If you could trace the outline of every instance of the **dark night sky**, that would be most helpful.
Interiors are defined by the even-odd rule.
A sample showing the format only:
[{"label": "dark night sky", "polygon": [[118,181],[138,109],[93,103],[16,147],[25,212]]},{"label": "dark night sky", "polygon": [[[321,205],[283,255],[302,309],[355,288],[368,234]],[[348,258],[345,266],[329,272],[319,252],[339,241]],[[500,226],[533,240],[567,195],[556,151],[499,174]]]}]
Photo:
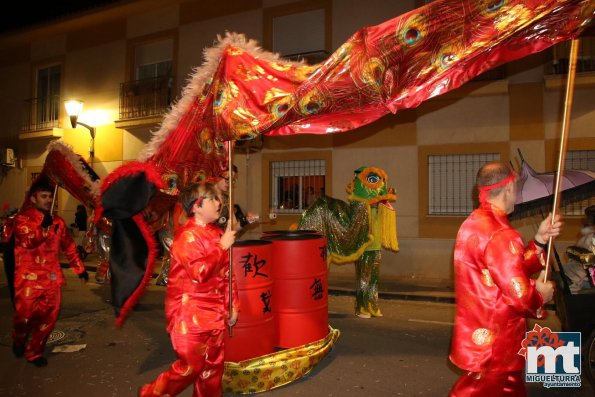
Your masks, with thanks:
[{"label": "dark night sky", "polygon": [[[44,0],[37,2],[19,0],[12,2],[9,7],[5,2],[5,11],[0,14],[0,34],[13,31],[19,30],[23,28],[30,27],[45,21],[51,21],[63,17],[71,16],[81,12],[113,3],[121,2],[123,0],[64,0],[54,1]],[[11,10],[9,13],[7,9]]]}]

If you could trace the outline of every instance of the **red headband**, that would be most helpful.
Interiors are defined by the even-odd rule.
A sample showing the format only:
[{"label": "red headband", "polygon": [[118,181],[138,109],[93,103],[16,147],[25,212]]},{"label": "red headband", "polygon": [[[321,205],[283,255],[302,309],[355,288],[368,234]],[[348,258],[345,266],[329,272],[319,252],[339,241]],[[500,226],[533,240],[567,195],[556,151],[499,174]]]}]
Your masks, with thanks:
[{"label": "red headband", "polygon": [[200,206],[204,198],[205,197],[201,196],[199,197],[198,197],[195,201],[193,205],[195,204],[199,206]]},{"label": "red headband", "polygon": [[199,197],[195,199],[191,202],[190,209],[189,208],[188,212],[189,214],[196,203],[199,207],[204,198],[203,196],[199,196]]},{"label": "red headband", "polygon": [[479,199],[480,203],[483,203],[487,201],[488,192],[492,190],[506,185],[512,181],[517,180],[517,176],[513,171],[510,175],[501,181],[491,185],[489,185],[478,187],[479,193]]}]

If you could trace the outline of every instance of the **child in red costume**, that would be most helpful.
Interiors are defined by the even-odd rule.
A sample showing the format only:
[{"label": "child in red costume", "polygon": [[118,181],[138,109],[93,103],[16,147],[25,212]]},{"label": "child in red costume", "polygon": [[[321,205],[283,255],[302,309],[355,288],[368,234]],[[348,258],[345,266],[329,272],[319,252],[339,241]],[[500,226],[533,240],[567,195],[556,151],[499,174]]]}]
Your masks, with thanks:
[{"label": "child in red costume", "polygon": [[[47,360],[42,356],[47,340],[57,321],[61,302],[61,286],[66,284],[61,269],[59,259],[59,249],[64,252],[72,269],[84,283],[88,280],[88,275],[79,256],[75,243],[68,233],[63,219],[56,215],[52,217],[51,212],[53,189],[49,182],[42,179],[33,184],[30,190],[29,203],[16,215],[14,223],[15,253],[15,313],[13,317],[13,352],[18,358],[24,354],[27,360],[39,367],[47,365]],[[26,338],[31,337],[28,343]]]},{"label": "child in red costume", "polygon": [[229,269],[229,250],[235,240],[236,232],[229,229],[224,232],[213,224],[219,217],[221,204],[218,194],[211,183],[201,185],[195,184],[188,187],[180,196],[180,200],[189,218],[185,225],[176,230],[171,250],[171,264],[166,294],[165,309],[168,332],[178,359],[151,384],[143,386],[139,391],[139,396],[175,396],[194,383],[193,397],[214,397],[223,395],[221,383],[224,364],[224,352],[223,341],[226,325],[234,325],[238,316],[238,299],[236,286],[233,282],[233,312],[229,313],[229,289],[228,285]]}]

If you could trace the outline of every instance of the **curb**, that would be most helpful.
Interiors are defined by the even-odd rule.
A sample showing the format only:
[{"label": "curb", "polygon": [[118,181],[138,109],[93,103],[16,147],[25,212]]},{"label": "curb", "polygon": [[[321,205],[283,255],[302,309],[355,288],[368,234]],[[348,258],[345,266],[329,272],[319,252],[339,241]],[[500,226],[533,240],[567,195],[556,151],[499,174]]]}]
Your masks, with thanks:
[{"label": "curb", "polygon": [[[379,294],[379,298],[383,299],[394,300],[398,299],[398,300],[421,301],[439,303],[445,303],[454,304],[456,298],[447,296],[438,296],[422,295],[414,293],[400,292],[386,292],[381,291]],[[330,287],[329,285],[328,290],[329,295],[342,296],[354,296],[355,291],[351,289],[336,287]]]}]

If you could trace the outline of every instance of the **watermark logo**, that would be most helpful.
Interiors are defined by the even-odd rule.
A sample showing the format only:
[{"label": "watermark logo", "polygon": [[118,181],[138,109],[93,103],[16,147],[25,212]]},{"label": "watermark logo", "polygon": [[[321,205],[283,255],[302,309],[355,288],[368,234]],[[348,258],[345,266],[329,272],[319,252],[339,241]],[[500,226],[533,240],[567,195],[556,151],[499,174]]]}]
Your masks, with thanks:
[{"label": "watermark logo", "polygon": [[540,326],[536,324],[533,329],[527,333],[518,354],[524,356],[526,360],[526,382],[540,382],[545,387],[581,387],[581,332],[552,332],[550,328]]}]

